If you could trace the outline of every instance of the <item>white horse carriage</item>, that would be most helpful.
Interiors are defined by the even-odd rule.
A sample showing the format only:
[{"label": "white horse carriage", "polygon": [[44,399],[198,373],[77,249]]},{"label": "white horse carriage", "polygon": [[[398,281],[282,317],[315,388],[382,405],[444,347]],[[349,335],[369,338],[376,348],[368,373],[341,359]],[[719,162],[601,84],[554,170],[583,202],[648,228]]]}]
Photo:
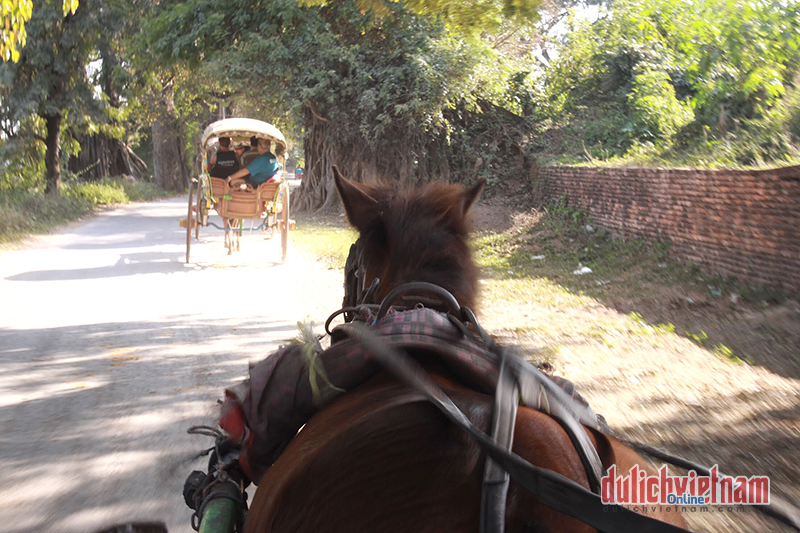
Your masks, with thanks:
[{"label": "white horse carriage", "polygon": [[[288,233],[291,223],[289,219],[289,187],[281,169],[273,178],[253,189],[232,186],[228,179],[210,176],[207,172],[201,173],[190,185],[187,219],[181,220],[181,226],[186,228],[186,263],[190,261],[191,235],[195,229],[195,238],[199,239],[201,227],[213,227],[225,232],[225,246],[230,254],[240,249],[239,239],[243,231],[244,220],[258,221],[258,226],[251,224],[250,231],[269,231],[271,236],[278,230],[281,236],[282,263],[287,259]],[[239,144],[250,143],[252,138],[269,141],[271,152],[282,166],[286,162],[287,144],[283,134],[275,126],[259,120],[244,118],[229,118],[212,123],[205,130],[202,136],[204,151],[204,161],[208,161],[220,138],[230,138],[231,143]],[[241,167],[248,166],[259,153],[254,149],[241,155]],[[216,211],[223,220],[223,227],[209,221],[210,210]]]}]

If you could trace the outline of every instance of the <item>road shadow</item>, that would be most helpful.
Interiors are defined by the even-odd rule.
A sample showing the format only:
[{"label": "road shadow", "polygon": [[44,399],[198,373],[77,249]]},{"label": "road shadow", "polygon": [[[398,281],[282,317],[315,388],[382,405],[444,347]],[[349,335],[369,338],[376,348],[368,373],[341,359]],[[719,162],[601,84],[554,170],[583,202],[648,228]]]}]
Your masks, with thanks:
[{"label": "road shadow", "polygon": [[80,280],[86,280],[146,274],[169,274],[190,272],[205,268],[201,265],[185,264],[182,260],[185,254],[178,252],[144,252],[140,253],[121,254],[118,261],[113,265],[99,267],[72,269],[59,269],[32,271],[19,273],[5,278],[10,281],[26,281],[30,282]]},{"label": "road shadow", "polygon": [[115,249],[125,249],[143,247],[152,247],[153,243],[153,234],[148,234],[140,238],[116,242],[103,242],[97,243],[87,242],[73,243],[62,246],[64,249],[73,250],[102,250],[106,249],[110,250]]},{"label": "road shadow", "polygon": [[[0,515],[16,517],[2,528],[9,533],[36,532],[85,532],[125,520],[166,520],[172,531],[189,531],[190,510],[184,505],[181,493],[183,482],[191,470],[201,468],[207,459],[196,455],[213,444],[206,438],[185,433],[191,425],[215,423],[224,388],[247,377],[249,353],[257,360],[276,349],[278,343],[264,339],[295,337],[297,328],[289,322],[244,320],[233,326],[208,320],[175,316],[163,320],[97,324],[28,330],[0,329],[0,464],[5,473],[0,479],[0,493],[8,506]],[[196,347],[187,355],[185,346]]]}]

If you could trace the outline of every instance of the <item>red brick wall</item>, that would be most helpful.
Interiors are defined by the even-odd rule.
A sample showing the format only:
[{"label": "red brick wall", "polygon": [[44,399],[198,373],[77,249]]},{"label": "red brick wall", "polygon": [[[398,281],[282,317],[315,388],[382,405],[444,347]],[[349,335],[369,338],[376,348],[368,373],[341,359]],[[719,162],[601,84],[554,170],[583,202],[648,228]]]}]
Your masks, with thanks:
[{"label": "red brick wall", "polygon": [[547,201],[555,201],[566,193],[568,205],[582,208],[601,226],[626,236],[636,236],[670,241],[674,249],[686,259],[704,266],[713,273],[731,275],[755,285],[763,283],[800,294],[800,166],[758,171],[633,168],[609,168],[554,166],[539,168],[537,185]]}]

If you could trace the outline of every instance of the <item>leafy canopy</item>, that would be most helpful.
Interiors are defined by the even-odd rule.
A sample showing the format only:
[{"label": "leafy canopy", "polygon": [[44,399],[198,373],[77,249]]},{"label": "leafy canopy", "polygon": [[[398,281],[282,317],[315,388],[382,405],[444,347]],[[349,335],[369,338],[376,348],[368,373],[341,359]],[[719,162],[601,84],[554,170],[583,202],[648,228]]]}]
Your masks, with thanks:
[{"label": "leafy canopy", "polygon": [[211,0],[188,0],[163,10],[150,26],[151,47],[159,56],[203,71],[261,104],[261,113],[306,128],[315,122],[335,129],[336,143],[391,157],[428,145],[433,131],[446,126],[445,111],[464,98],[475,101],[478,95],[503,94],[508,73],[492,48],[474,40],[466,40],[448,30],[440,17],[421,16],[403,3],[387,2],[380,17],[356,2],[334,2],[316,5],[300,5],[294,0],[276,0],[252,12],[235,3],[220,4]]},{"label": "leafy canopy", "polygon": [[[357,0],[356,5],[359,10],[378,18],[392,15],[396,10],[392,4],[401,4],[414,14],[439,20],[458,35],[474,35],[487,31],[492,32],[507,22],[523,25],[537,19],[542,0],[378,0]],[[310,6],[324,6],[332,4],[333,0],[300,0],[301,5]]]},{"label": "leafy canopy", "polygon": [[[0,55],[3,61],[9,61],[18,62],[21,48],[25,46],[27,39],[27,33],[25,25],[31,18],[33,9],[33,0],[3,0],[0,4]],[[79,0],[63,0],[63,16],[74,14],[79,4]],[[52,0],[45,0],[46,4]]]},{"label": "leafy canopy", "polygon": [[546,114],[554,120],[581,126],[580,136],[586,145],[599,145],[622,154],[635,143],[668,143],[682,131],[697,138],[698,132],[712,130],[722,136],[729,128],[748,127],[770,115],[772,107],[783,105],[781,99],[793,85],[800,65],[800,4],[795,0],[762,0],[743,2],[739,0],[706,0],[699,2],[668,0],[618,0],[601,12],[601,16],[594,24],[572,19],[557,58],[546,72]]}]

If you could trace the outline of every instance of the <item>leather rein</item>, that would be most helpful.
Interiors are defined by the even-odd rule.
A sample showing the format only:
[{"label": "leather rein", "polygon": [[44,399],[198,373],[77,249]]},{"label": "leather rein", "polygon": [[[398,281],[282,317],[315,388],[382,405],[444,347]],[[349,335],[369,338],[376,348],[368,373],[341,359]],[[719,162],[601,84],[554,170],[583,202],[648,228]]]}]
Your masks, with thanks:
[{"label": "leather rein", "polygon": [[[324,328],[333,338],[344,336],[355,338],[395,375],[420,392],[452,422],[472,437],[486,454],[481,505],[480,533],[499,533],[504,531],[506,499],[510,479],[531,492],[541,503],[604,532],[637,531],[658,533],[687,530],[632,511],[619,505],[601,503],[600,482],[604,470],[598,455],[581,425],[600,430],[597,418],[589,408],[580,404],[535,367],[494,342],[482,328],[469,308],[461,307],[451,293],[438,286],[422,282],[408,283],[396,288],[378,305],[372,301],[380,280],[374,279],[367,287],[360,238],[351,248],[345,266],[345,295],[342,309],[328,318]],[[369,328],[365,316],[374,323],[384,317],[391,307],[400,308],[405,301],[446,310],[448,318],[466,334],[476,333],[496,359],[499,369],[490,434],[485,433],[471,422],[407,352],[387,345]],[[567,432],[581,459],[592,491],[557,473],[534,465],[511,451],[517,407],[520,399],[524,405],[541,411],[558,420]],[[755,506],[758,510],[800,531],[800,511],[788,502],[772,494],[770,506]],[[621,441],[632,448],[679,467],[694,469],[700,475],[708,475],[709,469],[656,448],[626,441]],[[345,323],[330,331],[331,320],[340,314],[344,314]]]}]

